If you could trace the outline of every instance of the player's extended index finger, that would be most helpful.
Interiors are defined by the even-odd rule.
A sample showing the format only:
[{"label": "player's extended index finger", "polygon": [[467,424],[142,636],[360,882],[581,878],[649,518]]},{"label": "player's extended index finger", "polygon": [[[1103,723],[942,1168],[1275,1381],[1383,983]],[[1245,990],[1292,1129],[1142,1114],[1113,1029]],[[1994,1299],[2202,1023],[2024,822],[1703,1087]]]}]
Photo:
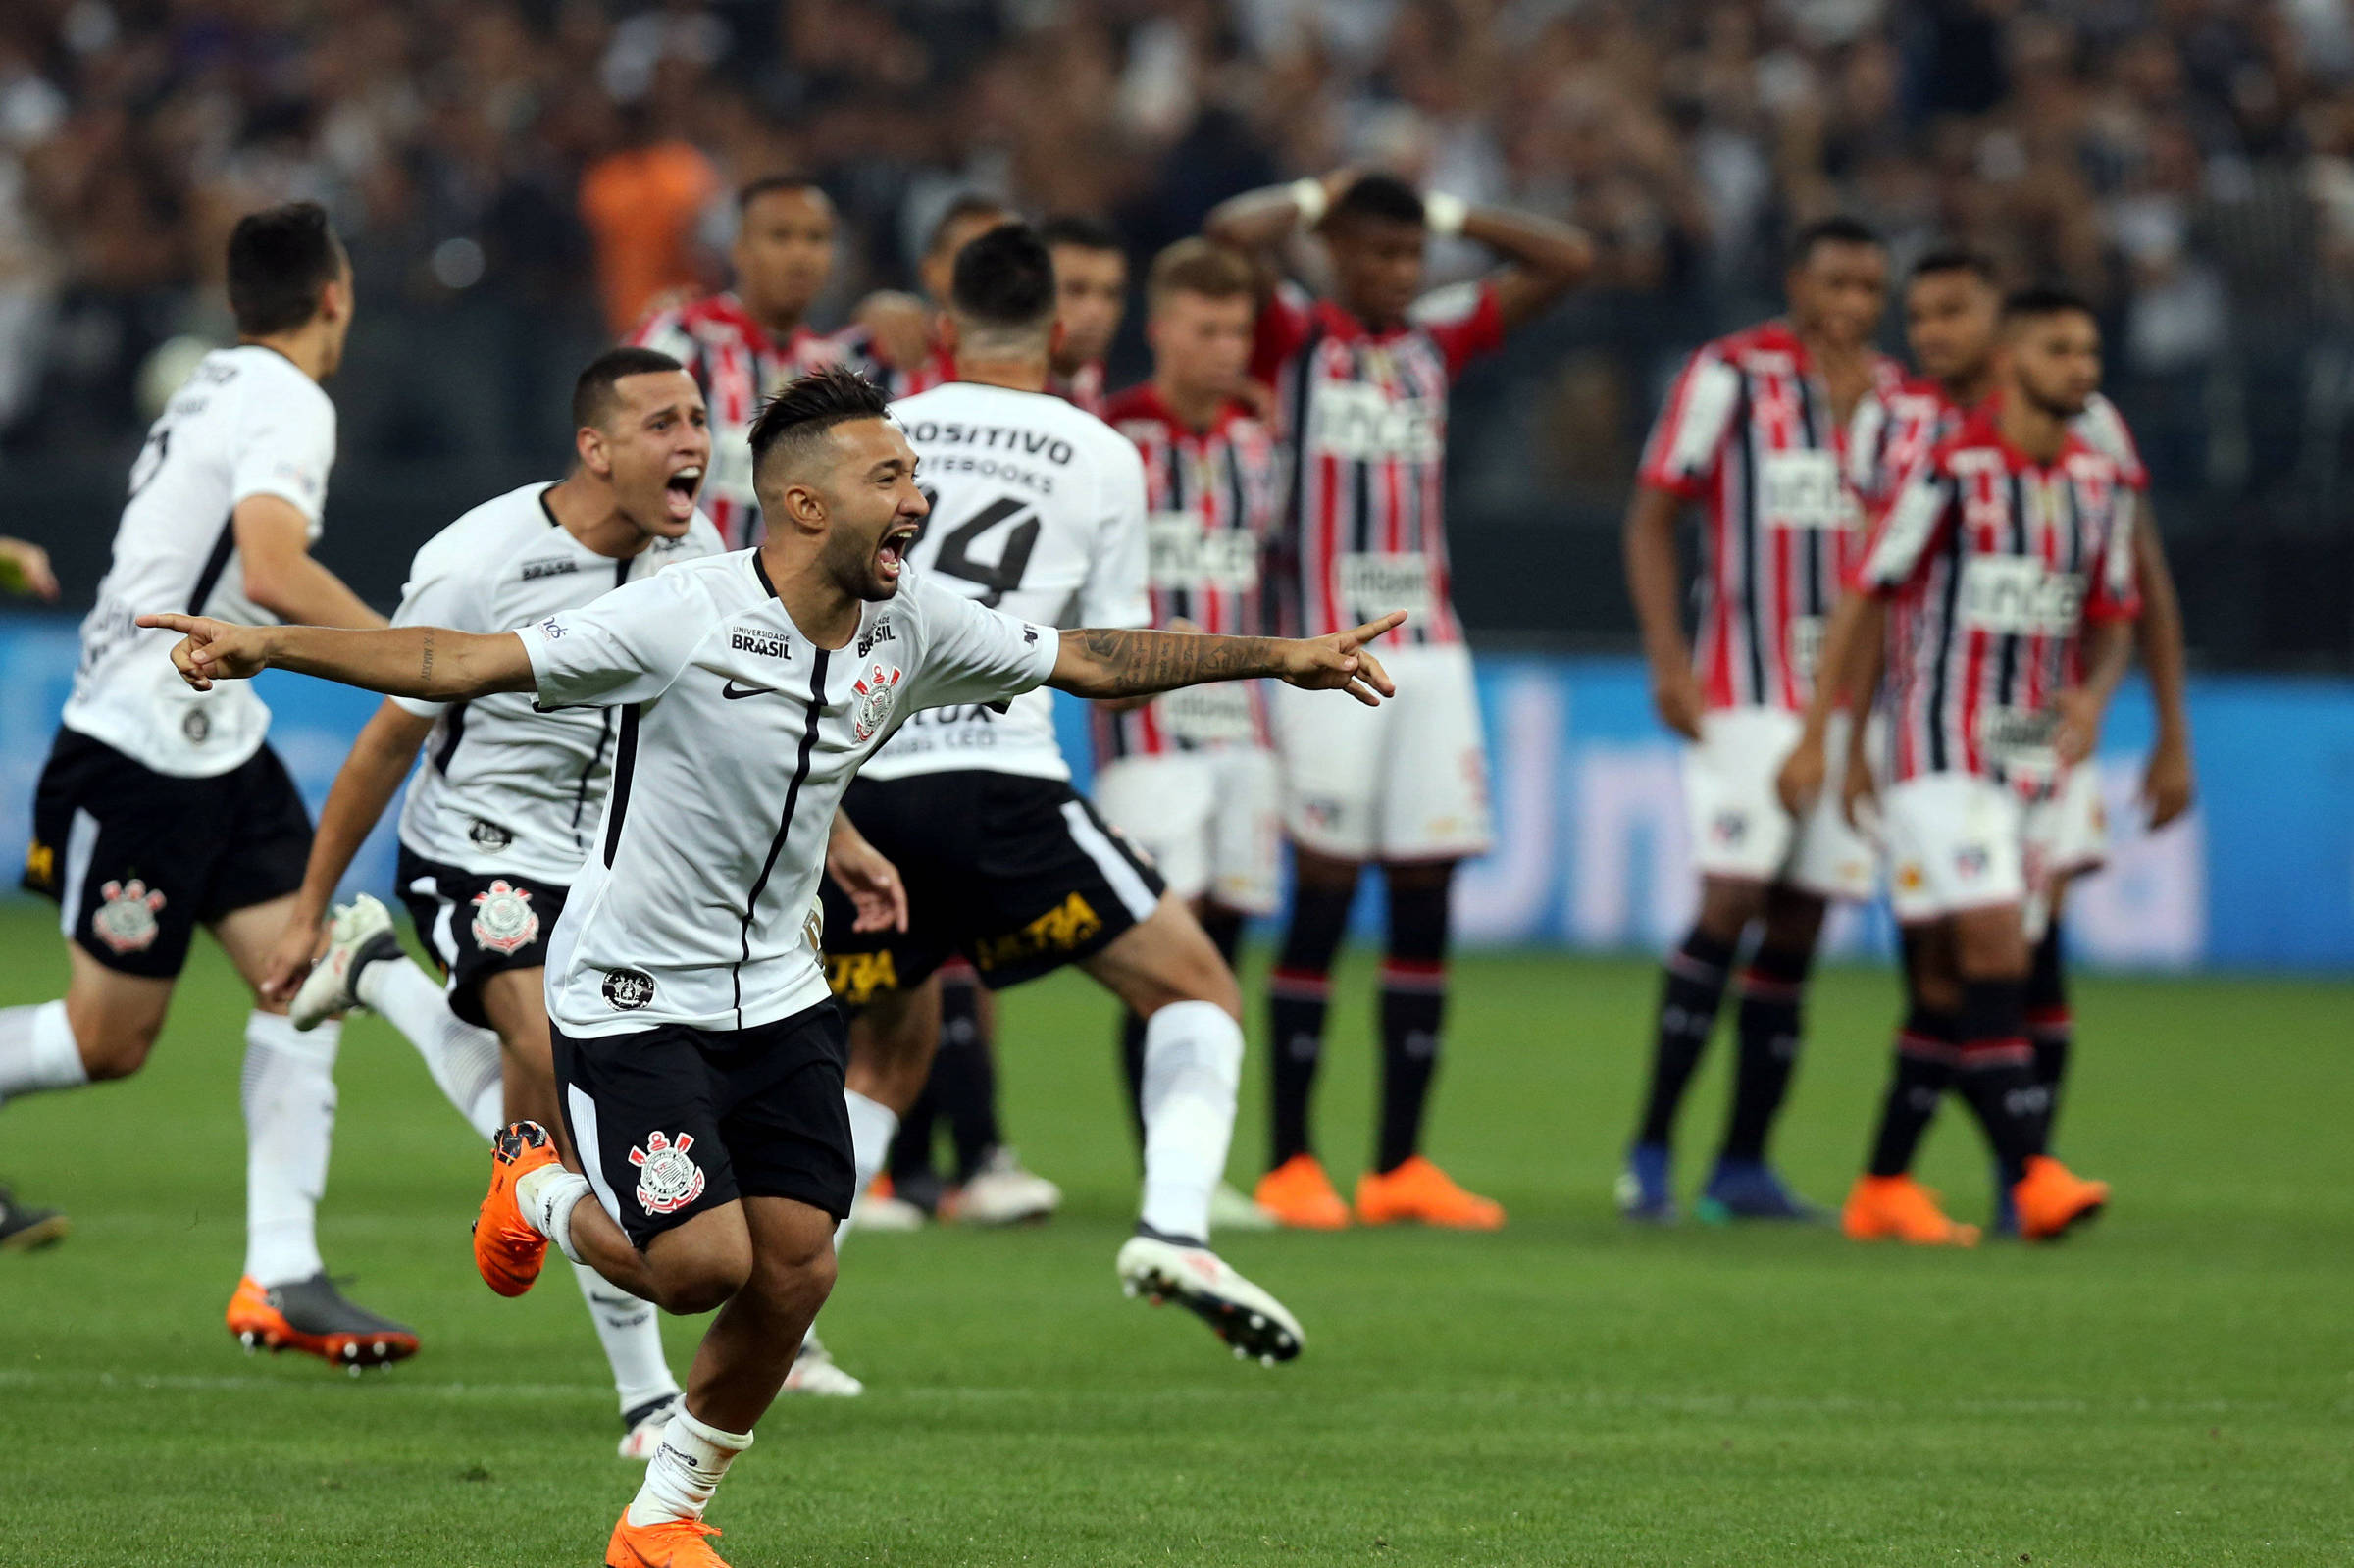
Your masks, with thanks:
[{"label": "player's extended index finger", "polygon": [[1404,610],[1395,610],[1375,621],[1360,626],[1350,635],[1360,644],[1369,642],[1403,625],[1407,620],[1407,612]]},{"label": "player's extended index finger", "polygon": [[135,624],[142,628],[171,630],[187,633],[193,632],[197,627],[196,619],[186,615],[175,613],[144,614],[136,618]]}]

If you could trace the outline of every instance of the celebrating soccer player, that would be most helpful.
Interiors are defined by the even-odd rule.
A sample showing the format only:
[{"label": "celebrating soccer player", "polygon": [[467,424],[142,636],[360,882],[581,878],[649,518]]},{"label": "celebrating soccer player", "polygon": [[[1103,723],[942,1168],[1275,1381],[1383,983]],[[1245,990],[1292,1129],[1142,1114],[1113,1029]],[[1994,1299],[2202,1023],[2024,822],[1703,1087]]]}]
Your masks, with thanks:
[{"label": "celebrating soccer player", "polygon": [[[1913,985],[1922,1006],[1952,1012],[1951,1040],[1901,1040],[1869,1165],[1849,1195],[1842,1224],[1854,1239],[1970,1245],[1978,1232],[1949,1219],[1908,1173],[1919,1141],[1945,1087],[1957,1087],[1988,1127],[2023,1238],[2052,1239],[2101,1211],[2108,1188],[2076,1177],[2048,1153],[2048,1098],[2038,1090],[2024,1009],[2033,952],[2048,911],[2047,879],[2070,773],[2085,765],[2131,646],[2126,622],[2138,613],[2132,490],[2117,461],[2071,432],[2100,381],[2099,332],[2090,307],[2064,293],[2037,289],[2006,302],[1997,393],[1917,466],[1884,515],[1824,638],[1825,673],[1780,785],[1794,809],[1826,787],[1824,758],[1835,692],[1867,690],[1879,664],[1884,626],[1894,628],[1886,652],[1890,754],[1883,815],[1896,917],[1917,931]],[[1843,792],[1851,802],[1868,789],[1868,765],[1852,751]]]},{"label": "celebrating soccer player", "polygon": [[[869,382],[839,368],[798,379],[765,409],[749,435],[767,534],[759,549],[685,562],[515,632],[485,634],[429,626],[367,632],[237,626],[181,614],[143,615],[138,624],[185,632],[170,657],[195,691],[279,666],[423,702],[468,702],[527,691],[542,706],[617,709],[613,783],[589,855],[549,944],[548,998],[556,1079],[578,1170],[563,1161],[545,1129],[525,1121],[501,1131],[475,1241],[478,1268],[500,1294],[530,1290],[550,1241],[630,1291],[677,1313],[718,1312],[698,1348],[686,1394],[606,1549],[614,1568],[721,1568],[703,1508],[777,1392],[834,1278],[833,1235],[855,1189],[843,1078],[847,1041],[820,961],[815,900],[838,806],[853,774],[913,712],[1011,701],[1045,683],[1093,699],[1146,696],[1203,682],[1272,677],[1377,705],[1395,689],[1367,644],[1402,622],[1400,614],[1317,639],[1237,638],[1132,630],[1054,631],[997,611],[906,562],[929,506],[916,485],[916,455]],[[1167,1085],[1168,1098],[1209,1114],[1200,1063]],[[1264,1336],[1241,1312],[1221,1329],[1246,1345]]]},{"label": "celebrating soccer player", "polygon": [[[1784,279],[1789,315],[1701,347],[1677,379],[1652,434],[1625,523],[1626,569],[1662,721],[1691,742],[1684,779],[1692,853],[1702,878],[1697,921],[1664,966],[1648,1091],[1616,1194],[1628,1219],[1663,1224],[1675,1220],[1670,1148],[1675,1121],[1749,932],[1759,935],[1738,983],[1738,1055],[1728,1126],[1701,1203],[1710,1218],[1790,1220],[1818,1214],[1786,1189],[1767,1161],[1767,1140],[1786,1094],[1801,1043],[1803,995],[1828,899],[1870,896],[1875,857],[1831,805],[1794,816],[1777,799],[1774,781],[1816,688],[1818,639],[1860,540],[1839,470],[1843,428],[1868,390],[1900,382],[1901,370],[1870,346],[1886,299],[1887,254],[1875,234],[1852,220],[1829,218],[1803,228],[1792,243]],[[1680,618],[1675,528],[1682,507],[1707,503],[1697,647],[1688,644]]]},{"label": "celebrating soccer player", "polygon": [[[1883,509],[1914,463],[1992,394],[1996,379],[2001,298],[1990,263],[1973,252],[1946,248],[1917,262],[1906,287],[1904,305],[1908,343],[1922,379],[1892,394],[1875,393],[1858,410],[1849,446],[1850,481],[1873,516]],[[2193,792],[2180,609],[2150,506],[2146,474],[2126,424],[2113,403],[2096,391],[2071,425],[2075,436],[2111,457],[2136,497],[2133,531],[2137,584],[2143,607],[2134,632],[2157,712],[2157,740],[2146,766],[2142,792],[2151,830],[2162,828],[2187,811]],[[2037,1087],[2055,1115],[2073,1045],[2073,1019],[2066,986],[2062,916],[2068,885],[2106,859],[2106,825],[2094,767],[2072,769],[2062,786],[2051,862],[2048,922],[2035,952],[2025,1006]],[[1952,1016],[1912,994],[1900,1037],[1919,1050],[1952,1046]],[[1998,1233],[2016,1230],[2008,1186],[1998,1181],[1993,1214]],[[1911,932],[1906,935],[1908,983],[1918,956]]]},{"label": "celebrating soccer player", "polygon": [[[1414,613],[1386,653],[1410,673],[1401,704],[1359,715],[1317,711],[1275,693],[1272,733],[1283,765],[1283,821],[1295,846],[1296,900],[1272,986],[1273,1151],[1256,1200],[1287,1223],[1327,1229],[1351,1217],[1311,1147],[1308,1109],[1324,1037],[1330,972],[1364,863],[1383,867],[1389,923],[1380,1003],[1384,1086],[1373,1166],[1356,1184],[1356,1219],[1492,1230],[1504,1222],[1501,1205],[1465,1191],[1418,1150],[1426,1101],[1439,1057],[1454,867],[1492,844],[1482,732],[1469,656],[1450,597],[1444,516],[1444,467],[1449,390],[1466,364],[1550,306],[1589,271],[1593,248],[1581,232],[1557,223],[1419,192],[1392,175],[1343,173],[1236,196],[1208,216],[1207,234],[1257,259],[1263,297],[1254,329],[1254,375],[1275,388],[1291,480],[1275,554],[1283,573],[1274,592],[1282,624],[1314,634],[1361,622],[1369,605],[1406,605]],[[1456,297],[1423,296],[1427,240],[1458,233],[1501,254],[1508,265]],[[1320,237],[1331,261],[1334,297],[1319,301],[1276,278],[1277,254],[1305,229]]]},{"label": "celebrating soccer player", "polygon": [[320,206],[298,202],[241,218],[228,244],[228,284],[240,343],[203,358],[155,422],[134,466],[108,574],[82,629],[82,663],[36,794],[26,885],[63,904],[73,973],[65,999],[0,1011],[0,1100],[137,1072],[161,1029],[197,927],[208,928],[258,998],[245,1030],[243,1103],[248,1141],[247,1255],[226,1323],[249,1346],[300,1350],[350,1366],[390,1362],[415,1352],[416,1335],[346,1300],[325,1273],[314,1231],[332,1144],[337,1027],[299,1034],[261,986],[311,846],[309,815],[266,735],[270,712],[247,687],[197,693],[158,669],[167,638],[139,631],[132,617],[150,606],[372,629],[384,621],[312,557],[335,446],[335,408],[320,385],[338,369],[354,307],[350,263]]}]

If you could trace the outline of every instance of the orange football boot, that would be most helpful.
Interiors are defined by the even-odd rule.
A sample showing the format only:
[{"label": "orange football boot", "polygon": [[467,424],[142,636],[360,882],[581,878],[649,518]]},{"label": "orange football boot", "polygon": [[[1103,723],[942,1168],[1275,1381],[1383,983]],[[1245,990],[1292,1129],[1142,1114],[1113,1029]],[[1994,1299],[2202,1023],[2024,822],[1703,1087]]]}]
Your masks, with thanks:
[{"label": "orange football boot", "polygon": [[2107,1183],[2078,1178],[2053,1157],[2039,1154],[2026,1159],[2023,1178],[2011,1189],[2021,1239],[2028,1240],[2056,1240],[2102,1213],[2111,1192]]},{"label": "orange football boot", "polygon": [[1295,1155],[1261,1178],[1253,1194],[1254,1200],[1283,1227],[1317,1230],[1338,1230],[1351,1225],[1350,1209],[1338,1194],[1316,1157],[1305,1152]]},{"label": "orange football boot", "polygon": [[299,1351],[357,1373],[366,1368],[386,1366],[414,1355],[419,1350],[419,1337],[405,1326],[372,1313],[343,1297],[331,1281],[323,1274],[287,1285],[266,1289],[249,1275],[241,1278],[225,1315],[227,1329],[250,1351]]},{"label": "orange football boot", "polygon": [[630,1524],[626,1508],[608,1543],[604,1560],[607,1568],[729,1568],[706,1540],[722,1533],[697,1519],[667,1520],[640,1527]]},{"label": "orange football boot", "polygon": [[1840,1224],[1847,1238],[1861,1242],[1894,1239],[1913,1245],[1975,1246],[1979,1239],[1978,1227],[1951,1220],[1938,1207],[1934,1194],[1908,1176],[1880,1177],[1866,1175],[1859,1178],[1846,1200]]},{"label": "orange football boot", "polygon": [[502,1129],[493,1141],[493,1161],[490,1184],[474,1225],[473,1247],[479,1273],[491,1290],[503,1296],[520,1296],[532,1288],[543,1266],[549,1240],[525,1220],[516,1200],[516,1183],[528,1173],[560,1163],[560,1157],[545,1128],[526,1120]]},{"label": "orange football boot", "polygon": [[1464,1190],[1432,1162],[1417,1153],[1387,1173],[1367,1173],[1360,1178],[1356,1191],[1356,1214],[1359,1222],[1370,1225],[1412,1223],[1451,1229],[1492,1231],[1502,1228],[1506,1217],[1502,1204]]}]

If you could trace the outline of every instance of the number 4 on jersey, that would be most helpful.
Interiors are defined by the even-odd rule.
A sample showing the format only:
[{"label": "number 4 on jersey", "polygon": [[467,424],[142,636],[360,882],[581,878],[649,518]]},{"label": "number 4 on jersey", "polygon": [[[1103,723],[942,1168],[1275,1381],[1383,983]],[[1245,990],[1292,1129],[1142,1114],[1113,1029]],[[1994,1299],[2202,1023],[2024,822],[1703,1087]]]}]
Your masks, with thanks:
[{"label": "number 4 on jersey", "polygon": [[[1005,495],[993,502],[944,536],[934,567],[942,573],[981,584],[987,589],[980,601],[995,608],[1006,593],[1019,587],[1043,526],[1030,501]],[[1012,523],[994,563],[976,559],[971,551],[980,537],[1008,523]]]}]

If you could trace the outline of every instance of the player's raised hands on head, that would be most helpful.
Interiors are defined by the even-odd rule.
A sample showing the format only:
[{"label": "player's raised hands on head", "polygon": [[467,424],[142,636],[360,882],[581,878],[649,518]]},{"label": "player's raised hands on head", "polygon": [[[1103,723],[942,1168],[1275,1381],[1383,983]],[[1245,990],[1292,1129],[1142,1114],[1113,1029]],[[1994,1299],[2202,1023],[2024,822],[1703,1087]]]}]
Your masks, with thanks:
[{"label": "player's raised hands on head", "polygon": [[1379,662],[1365,645],[1407,622],[1407,611],[1398,610],[1347,632],[1287,643],[1284,681],[1305,689],[1342,689],[1367,706],[1378,706],[1383,698],[1395,695],[1395,686]]},{"label": "player's raised hands on head", "polygon": [[170,652],[174,664],[189,686],[201,691],[211,689],[215,680],[248,679],[267,667],[266,629],[236,625],[209,618],[175,614],[155,614],[138,616],[136,624],[142,628],[171,630],[185,633]]}]

